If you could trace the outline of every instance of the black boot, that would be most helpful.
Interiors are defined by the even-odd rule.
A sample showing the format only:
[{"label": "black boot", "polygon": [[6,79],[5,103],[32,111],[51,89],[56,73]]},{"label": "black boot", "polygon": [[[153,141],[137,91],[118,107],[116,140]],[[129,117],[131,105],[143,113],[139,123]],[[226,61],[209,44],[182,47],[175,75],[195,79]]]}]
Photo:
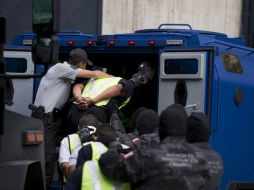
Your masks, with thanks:
[{"label": "black boot", "polygon": [[154,75],[154,71],[151,67],[149,62],[143,62],[138,68],[138,72],[134,74],[133,75],[131,80],[135,83],[135,86],[138,86],[146,84],[150,79],[151,81]]}]

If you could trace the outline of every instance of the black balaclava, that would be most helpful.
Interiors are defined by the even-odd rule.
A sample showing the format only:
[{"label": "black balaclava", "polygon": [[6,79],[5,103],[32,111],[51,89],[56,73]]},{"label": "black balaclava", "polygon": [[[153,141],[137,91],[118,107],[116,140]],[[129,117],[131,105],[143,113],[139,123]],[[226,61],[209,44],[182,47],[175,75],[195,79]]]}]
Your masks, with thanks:
[{"label": "black balaclava", "polygon": [[137,119],[139,115],[142,111],[146,110],[148,108],[142,107],[140,107],[136,109],[133,113],[131,117],[131,126],[133,130],[136,130],[136,125]]},{"label": "black balaclava", "polygon": [[187,126],[186,140],[191,143],[200,142],[207,142],[209,141],[210,133],[210,129],[209,125],[208,118],[204,113],[198,112],[193,112],[188,118],[187,122],[188,128]]},{"label": "black balaclava", "polygon": [[187,128],[187,115],[185,109],[179,104],[173,104],[165,109],[161,114],[159,120],[159,135],[161,140],[169,136],[172,136],[185,137],[186,132]]},{"label": "black balaclava", "polygon": [[157,113],[153,110],[149,109],[146,109],[142,111],[137,118],[136,125],[136,127],[139,133],[139,135],[142,135],[151,133],[155,131],[155,129],[157,129],[159,125],[159,118]]}]

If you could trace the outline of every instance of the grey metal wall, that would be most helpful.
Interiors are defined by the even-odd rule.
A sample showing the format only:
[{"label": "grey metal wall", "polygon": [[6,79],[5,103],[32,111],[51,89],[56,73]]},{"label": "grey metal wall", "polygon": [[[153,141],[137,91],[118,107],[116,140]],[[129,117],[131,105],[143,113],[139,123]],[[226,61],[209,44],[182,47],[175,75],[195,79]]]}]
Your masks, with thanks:
[{"label": "grey metal wall", "polygon": [[246,41],[248,46],[253,47],[254,47],[254,1],[252,0],[243,0],[242,4],[242,19],[241,32],[244,37]]},{"label": "grey metal wall", "polygon": [[[66,0],[60,0],[60,29],[68,29],[72,30],[77,29],[85,33],[91,34],[94,33],[101,33],[101,26],[102,4],[102,0],[72,0],[74,1]],[[13,36],[18,33],[24,31],[32,31],[32,0],[0,0],[0,15],[6,17],[7,24],[6,33],[7,33],[6,38],[7,43],[11,43]]]}]

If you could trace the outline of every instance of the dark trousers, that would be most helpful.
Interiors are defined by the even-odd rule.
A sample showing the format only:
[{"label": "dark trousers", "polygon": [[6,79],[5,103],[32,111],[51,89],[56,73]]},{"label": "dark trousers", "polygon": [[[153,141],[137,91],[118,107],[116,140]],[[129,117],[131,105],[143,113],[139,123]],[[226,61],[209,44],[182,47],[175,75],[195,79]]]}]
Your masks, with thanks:
[{"label": "dark trousers", "polygon": [[44,127],[45,147],[45,158],[46,178],[46,186],[47,190],[50,190],[51,188],[51,184],[54,173],[56,160],[56,135],[59,129],[62,122],[60,117],[58,116],[54,116],[54,114],[52,113],[48,113],[44,115],[42,119]]},{"label": "dark trousers", "polygon": [[49,113],[44,113],[44,108],[41,106],[38,107],[34,105],[30,104],[29,107],[32,111],[32,117],[43,120],[44,130],[44,137],[45,141],[44,145],[45,157],[45,164],[46,182],[46,186],[47,190],[51,190],[51,184],[54,173],[55,168],[56,156],[56,139],[57,133],[59,130],[60,126],[62,122],[59,110],[54,109],[54,111]]},{"label": "dark trousers", "polygon": [[76,105],[73,104],[70,109],[68,115],[68,120],[69,124],[68,127],[69,127],[71,132],[73,133],[76,132],[78,127],[79,121],[83,115],[88,114],[94,115],[99,121],[103,123],[107,122],[106,113],[104,108],[102,107],[94,106],[94,105],[85,110],[83,110],[79,109]]}]

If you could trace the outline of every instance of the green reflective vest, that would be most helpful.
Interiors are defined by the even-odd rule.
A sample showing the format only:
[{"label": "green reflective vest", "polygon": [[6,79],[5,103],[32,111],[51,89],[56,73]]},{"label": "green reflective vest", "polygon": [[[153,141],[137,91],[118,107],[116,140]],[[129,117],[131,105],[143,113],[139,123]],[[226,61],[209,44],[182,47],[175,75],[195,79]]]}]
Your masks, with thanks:
[{"label": "green reflective vest", "polygon": [[70,154],[72,154],[77,147],[80,146],[81,146],[81,140],[78,134],[70,134],[72,135],[68,135],[68,139],[69,145]]},{"label": "green reflective vest", "polygon": [[98,160],[100,157],[100,155],[108,150],[102,143],[96,142],[91,142],[92,150],[93,154],[92,159],[93,160],[85,162],[84,167],[83,165],[82,179],[81,190],[130,190],[130,184],[128,183],[124,183],[116,182],[107,178],[107,177],[103,175],[100,169],[98,164]]},{"label": "green reflective vest", "polygon": [[[68,140],[70,154],[72,154],[75,150],[77,147],[81,146],[81,140],[78,134],[71,134],[67,136]],[[66,182],[67,180],[65,176],[63,174],[63,181]]]},{"label": "green reflective vest", "polygon": [[[118,82],[123,78],[119,77],[111,77],[107,78],[103,78],[97,79],[93,78],[89,80],[84,89],[82,93],[82,97],[88,97],[92,99],[101,93],[108,88],[118,84]],[[97,106],[102,106],[106,105],[109,101],[111,99],[107,99],[105,100],[99,101],[94,104]],[[130,98],[128,98],[120,107],[120,108],[124,106],[129,102]]]}]

